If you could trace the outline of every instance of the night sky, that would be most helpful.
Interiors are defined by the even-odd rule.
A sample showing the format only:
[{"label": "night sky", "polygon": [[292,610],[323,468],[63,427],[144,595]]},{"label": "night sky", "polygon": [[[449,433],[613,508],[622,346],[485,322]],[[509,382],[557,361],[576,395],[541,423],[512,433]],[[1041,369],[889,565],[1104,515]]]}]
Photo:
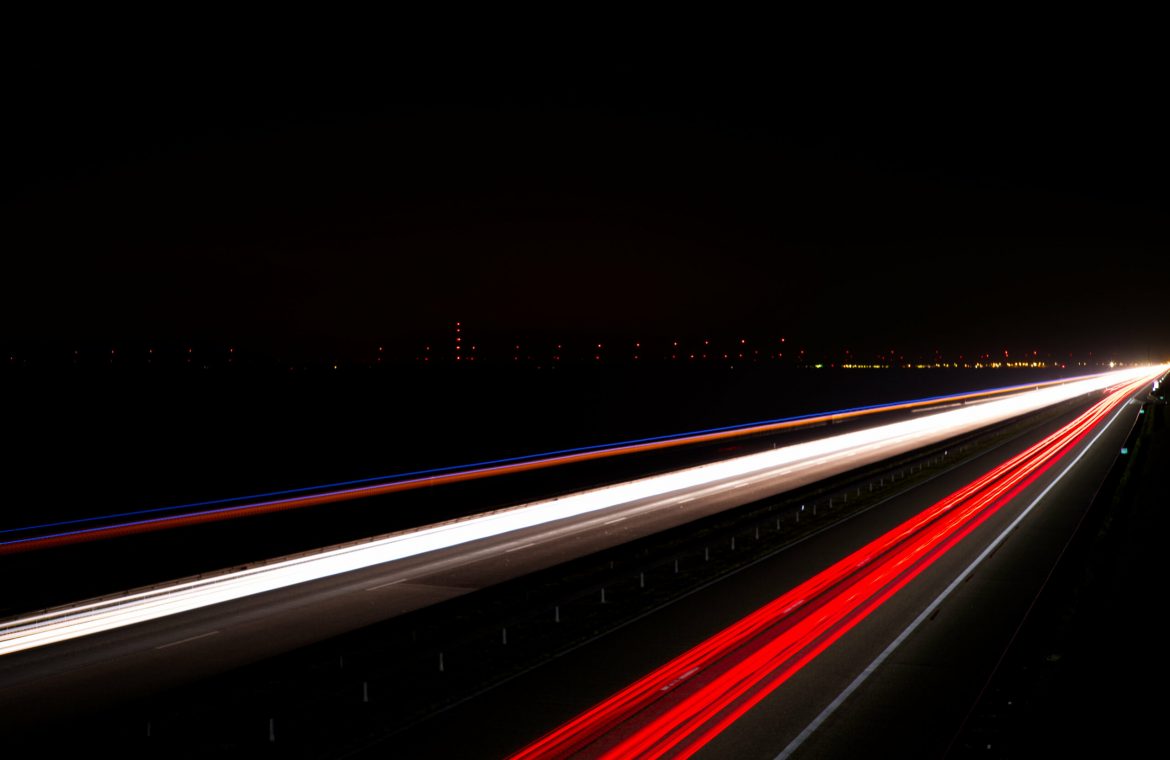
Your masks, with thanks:
[{"label": "night sky", "polygon": [[1170,324],[1165,317],[1168,242],[1166,125],[1154,51],[1122,39],[1104,47],[1082,37],[1039,49],[940,38],[921,48],[878,38],[865,46],[770,48],[693,39],[651,51],[642,45],[561,44],[554,36],[529,47],[485,36],[476,43],[412,44],[409,28],[365,37],[252,29],[217,35],[172,24],[146,35],[110,22],[110,29],[35,34],[7,50],[1,221],[4,239],[0,340],[243,340],[276,345],[393,340],[436,333],[458,318],[485,334],[694,335],[748,331],[857,350],[1021,350],[1114,352],[1137,360],[1170,356]]}]

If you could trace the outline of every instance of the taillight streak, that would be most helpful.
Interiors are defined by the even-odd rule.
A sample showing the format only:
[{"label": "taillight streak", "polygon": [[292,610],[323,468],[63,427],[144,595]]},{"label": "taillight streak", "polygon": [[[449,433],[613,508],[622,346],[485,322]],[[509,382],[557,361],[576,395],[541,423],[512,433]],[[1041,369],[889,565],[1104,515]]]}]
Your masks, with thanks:
[{"label": "taillight streak", "polygon": [[588,749],[589,756],[620,758],[691,755],[871,613],[1029,485],[1147,380],[1141,379],[1121,387],[1067,425],[853,553],[518,752],[514,758],[561,757]]}]

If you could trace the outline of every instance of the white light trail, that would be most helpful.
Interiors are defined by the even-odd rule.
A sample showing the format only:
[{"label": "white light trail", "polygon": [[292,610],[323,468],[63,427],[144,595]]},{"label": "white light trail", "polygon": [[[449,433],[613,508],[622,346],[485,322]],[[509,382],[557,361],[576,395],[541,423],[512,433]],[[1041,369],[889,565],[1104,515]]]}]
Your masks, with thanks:
[{"label": "white light trail", "polygon": [[181,580],[165,586],[77,604],[0,623],[0,656],[185,612],[502,535],[613,508],[629,507],[647,499],[702,489],[719,492],[771,476],[823,470],[837,462],[836,473],[896,455],[1143,376],[1155,377],[1166,369],[1145,367],[1120,370],[982,403],[722,461],[421,528],[373,540],[265,563],[251,568],[198,579]]}]

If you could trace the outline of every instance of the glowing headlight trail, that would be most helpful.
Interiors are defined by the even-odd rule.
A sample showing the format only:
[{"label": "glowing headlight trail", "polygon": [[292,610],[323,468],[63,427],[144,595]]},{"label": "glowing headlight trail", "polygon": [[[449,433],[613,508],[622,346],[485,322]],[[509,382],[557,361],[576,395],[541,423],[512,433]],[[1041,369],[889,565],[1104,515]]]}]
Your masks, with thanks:
[{"label": "glowing headlight trail", "polygon": [[[187,515],[200,508],[207,512],[227,512],[255,505],[260,500],[338,490],[347,487],[382,485],[410,482],[420,485],[435,484],[435,479],[480,470],[483,477],[508,473],[510,466],[547,461],[548,466],[589,458],[613,456],[654,448],[683,445],[772,431],[789,427],[804,426],[897,410],[929,411],[958,405],[974,400],[988,400],[1011,393],[1093,377],[1089,375],[1078,377],[1003,387],[959,394],[926,397],[889,404],[881,404],[717,427],[708,429],[535,453],[487,461],[468,463],[249,495],[84,517],[39,524],[0,528],[0,537],[41,531],[38,537],[47,538],[43,531],[128,518],[147,520],[147,516],[182,512]],[[70,529],[76,534],[84,531]]]},{"label": "glowing headlight trail", "polygon": [[0,655],[32,648],[175,614],[501,535],[518,530],[559,522],[665,495],[715,489],[728,489],[766,476],[820,469],[826,461],[840,458],[837,471],[852,469],[862,461],[874,461],[902,453],[1149,373],[1149,369],[1124,371],[1033,391],[982,404],[875,427],[553,499],[290,558],[216,576],[179,581],[165,586],[77,604],[0,623]]},{"label": "glowing headlight trail", "polygon": [[1147,380],[1143,378],[1121,387],[1062,429],[751,614],[518,752],[513,760],[568,756],[586,749],[591,757],[622,758],[688,757],[818,655],[1024,489]]},{"label": "glowing headlight trail", "polygon": [[[294,491],[257,495],[263,501],[240,504],[246,497],[71,520],[57,523],[0,530],[1,536],[130,517],[138,518],[116,524],[79,527],[0,541],[0,555],[10,554],[101,539],[346,501],[438,485],[522,472],[579,462],[778,431],[797,427],[836,422],[872,414],[911,409],[930,409],[977,399],[985,400],[1012,393],[1096,378],[1104,375],[1092,375],[1083,377],[879,405],[795,417],[684,434],[554,452],[549,456],[536,455],[458,468],[446,468],[420,473],[408,473],[391,482],[379,477],[374,484],[356,485],[368,481],[351,481],[345,489],[326,486],[294,490],[314,492],[291,496],[283,496]],[[187,510],[177,514],[160,513]],[[213,507],[191,511],[199,507]]]}]

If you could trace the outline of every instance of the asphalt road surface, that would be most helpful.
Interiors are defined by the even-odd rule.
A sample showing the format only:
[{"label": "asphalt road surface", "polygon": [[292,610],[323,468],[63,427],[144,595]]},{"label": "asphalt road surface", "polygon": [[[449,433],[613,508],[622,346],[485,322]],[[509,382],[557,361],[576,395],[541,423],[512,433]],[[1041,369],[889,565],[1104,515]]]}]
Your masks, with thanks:
[{"label": "asphalt road surface", "polygon": [[[78,714],[226,670],[583,555],[924,445],[928,439],[913,439],[894,447],[878,447],[844,458],[811,457],[780,471],[728,478],[683,491],[637,499],[609,509],[256,595],[0,657],[0,730],[16,732]],[[401,738],[411,755],[490,757],[507,753],[644,671],[670,653],[714,631],[807,576],[809,572],[972,479],[991,462],[976,462],[962,466],[902,497],[669,608],[535,673],[507,687],[479,708],[468,702]],[[864,746],[873,747],[872,732],[842,721],[863,720],[882,725],[882,711],[906,714],[882,695],[880,688],[896,686],[902,704],[943,675],[950,695],[956,672],[985,673],[989,630],[1009,629],[1074,524],[1117,448],[1110,441],[1126,431],[1125,416],[1137,407],[1122,413],[1076,468],[1046,495],[1043,505],[996,554],[994,569],[988,563],[884,664],[881,677],[871,678],[850,697],[849,710],[836,710],[799,749],[817,756],[842,756],[858,748],[838,747],[824,737],[864,737]],[[711,743],[712,756],[774,757],[922,610],[1007,520],[1007,510],[971,538],[834,648],[834,657],[819,659]],[[960,598],[966,612],[979,600],[978,627],[964,621],[940,640],[929,637]],[[435,730],[447,721],[470,720],[475,726],[499,704],[509,705],[509,717],[488,722],[496,733]],[[925,723],[949,700],[928,693],[920,709]],[[1027,499],[1062,471],[1058,466],[1020,496]],[[580,671],[541,688],[541,681],[574,668]],[[475,747],[442,745],[475,734]],[[927,742],[936,731],[916,731],[915,742]],[[886,730],[892,741],[905,741],[905,731]],[[876,690],[870,719],[862,706]],[[777,723],[751,728],[768,715]],[[895,748],[890,750],[913,755],[918,747]]]},{"label": "asphalt road surface", "polygon": [[[1090,435],[948,553],[827,650],[709,742],[697,757],[776,758],[841,758],[863,756],[942,757],[1060,553],[1072,535],[1119,450],[1140,406],[1130,403],[1109,417],[1100,438]],[[660,665],[721,630],[811,575],[959,488],[1066,422],[1066,417],[951,470],[859,516],[512,681],[482,697],[470,700],[369,749],[368,756],[437,757],[506,757]],[[1001,541],[980,563],[975,561],[997,540]],[[1012,524],[1034,502],[1025,519]]]}]

